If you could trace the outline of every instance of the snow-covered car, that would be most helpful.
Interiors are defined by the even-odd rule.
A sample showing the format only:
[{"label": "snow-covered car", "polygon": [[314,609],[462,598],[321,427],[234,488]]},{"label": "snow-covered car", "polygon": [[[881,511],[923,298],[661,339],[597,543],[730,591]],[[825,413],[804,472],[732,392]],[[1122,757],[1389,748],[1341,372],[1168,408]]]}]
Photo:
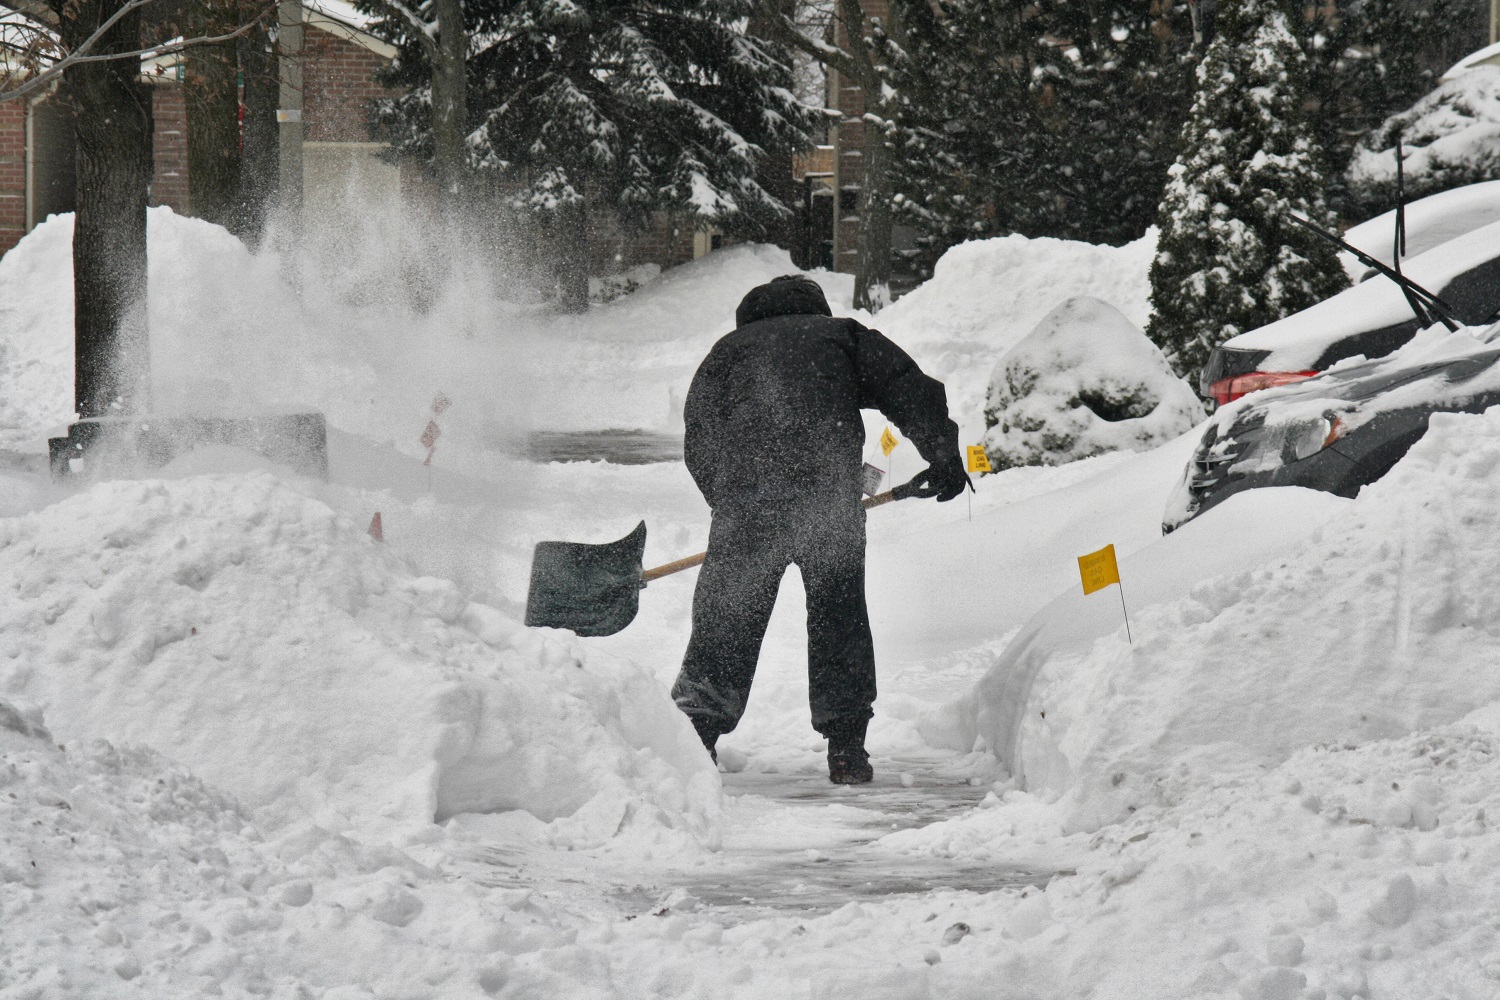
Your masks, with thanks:
[{"label": "snow-covered car", "polygon": [[1243,490],[1274,486],[1300,486],[1350,497],[1388,472],[1424,434],[1434,412],[1481,412],[1500,403],[1500,325],[1474,336],[1472,331],[1449,334],[1435,327],[1392,357],[1348,362],[1320,375],[1243,398],[1215,412],[1169,501],[1162,525],[1165,534]]},{"label": "snow-covered car", "polygon": [[[1374,358],[1389,354],[1411,340],[1421,326],[1400,286],[1372,271],[1360,283],[1312,307],[1229,340],[1213,350],[1200,375],[1199,393],[1220,407],[1254,391],[1305,380],[1343,360],[1359,356]],[[1430,240],[1464,226],[1454,214],[1423,204],[1445,196],[1440,194],[1413,204],[1409,210],[1421,217],[1431,216],[1431,224],[1409,229],[1408,248],[1430,247],[1402,261],[1403,274],[1444,301],[1464,325],[1486,325],[1500,317],[1500,221],[1491,222],[1431,247]],[[1500,198],[1500,184],[1491,190],[1489,184],[1471,186],[1487,190],[1452,199],[1455,214],[1462,205],[1483,219],[1482,206]],[[1390,251],[1371,255],[1389,259]]]}]

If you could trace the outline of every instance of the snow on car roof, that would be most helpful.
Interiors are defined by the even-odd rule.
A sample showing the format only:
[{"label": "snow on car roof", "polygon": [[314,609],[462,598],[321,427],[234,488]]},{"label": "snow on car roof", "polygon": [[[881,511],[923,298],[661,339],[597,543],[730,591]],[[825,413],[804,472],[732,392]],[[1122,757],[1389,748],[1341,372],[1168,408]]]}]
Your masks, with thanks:
[{"label": "snow on car roof", "polygon": [[[1302,370],[1314,364],[1329,345],[1345,337],[1394,325],[1412,318],[1413,314],[1400,287],[1393,281],[1382,277],[1363,282],[1307,309],[1227,341],[1224,346],[1242,350],[1265,350],[1272,353],[1260,363],[1263,370],[1274,371]],[[1494,222],[1404,261],[1402,271],[1418,284],[1435,293],[1457,276],[1500,253],[1500,222]]]},{"label": "snow on car roof", "polygon": [[[1406,206],[1407,257],[1415,257],[1448,241],[1500,220],[1500,179],[1462,186],[1420,199]],[[1395,214],[1393,210],[1350,228],[1343,236],[1352,245],[1389,265],[1392,261]],[[1362,273],[1366,266],[1357,263],[1356,269]]]}]

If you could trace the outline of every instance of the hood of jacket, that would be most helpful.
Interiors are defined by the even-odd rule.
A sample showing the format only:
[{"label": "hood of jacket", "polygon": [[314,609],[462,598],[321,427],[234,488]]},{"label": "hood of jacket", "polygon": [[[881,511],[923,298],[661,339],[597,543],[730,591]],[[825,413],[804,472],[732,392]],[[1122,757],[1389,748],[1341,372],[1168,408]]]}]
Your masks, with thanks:
[{"label": "hood of jacket", "polygon": [[831,316],[831,310],[820,286],[813,280],[801,275],[790,275],[780,277],[752,289],[739,304],[736,313],[736,324],[741,327],[762,319],[787,315],[810,315]]}]

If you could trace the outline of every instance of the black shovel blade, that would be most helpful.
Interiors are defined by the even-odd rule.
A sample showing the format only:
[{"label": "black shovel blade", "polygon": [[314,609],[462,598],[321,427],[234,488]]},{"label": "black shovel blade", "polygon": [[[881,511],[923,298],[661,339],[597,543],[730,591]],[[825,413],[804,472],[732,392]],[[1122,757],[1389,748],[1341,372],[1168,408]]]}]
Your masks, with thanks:
[{"label": "black shovel blade", "polygon": [[568,629],[583,637],[613,635],[626,627],[637,614],[646,528],[644,521],[620,541],[604,544],[591,544],[549,541],[540,542],[535,546],[525,621],[525,625]]}]

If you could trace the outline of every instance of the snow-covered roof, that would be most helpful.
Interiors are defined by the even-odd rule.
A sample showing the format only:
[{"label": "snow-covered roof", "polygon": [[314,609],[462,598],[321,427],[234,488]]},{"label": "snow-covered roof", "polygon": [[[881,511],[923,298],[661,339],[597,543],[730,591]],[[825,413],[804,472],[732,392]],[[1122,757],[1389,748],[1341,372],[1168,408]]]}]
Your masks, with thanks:
[{"label": "snow-covered roof", "polygon": [[386,59],[393,59],[397,53],[395,46],[371,33],[369,27],[375,19],[344,0],[303,0],[305,21],[308,25],[353,42]]},{"label": "snow-covered roof", "polygon": [[1482,65],[1500,65],[1500,41],[1473,52],[1456,63],[1439,78],[1444,81],[1451,80],[1477,66]]}]

